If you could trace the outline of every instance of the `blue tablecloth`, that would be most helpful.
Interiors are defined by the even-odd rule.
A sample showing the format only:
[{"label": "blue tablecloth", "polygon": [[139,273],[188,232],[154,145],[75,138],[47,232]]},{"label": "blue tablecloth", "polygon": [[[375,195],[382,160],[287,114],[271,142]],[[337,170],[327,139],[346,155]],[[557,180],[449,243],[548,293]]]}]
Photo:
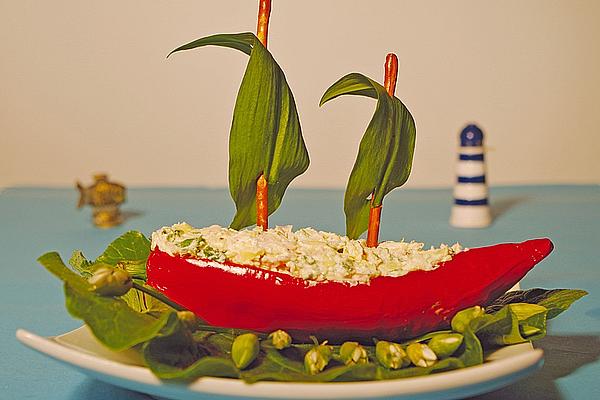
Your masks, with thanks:
[{"label": "blue tablecloth", "polygon": [[[10,188],[0,192],[0,243],[2,254],[0,261],[0,399],[38,398],[43,399],[148,399],[145,395],[116,388],[88,378],[19,344],[14,337],[16,328],[24,328],[42,335],[56,335],[80,326],[80,322],[70,318],[64,309],[61,284],[34,261],[38,256],[49,250],[57,250],[67,259],[73,249],[82,249],[91,258],[97,256],[111,240],[125,231],[135,229],[148,234],[162,226],[184,220],[198,227],[213,224],[227,225],[233,215],[233,205],[226,190],[183,188],[132,189],[123,209],[128,217],[125,225],[109,230],[98,230],[91,225],[90,210],[76,211],[77,194],[74,189]],[[531,272],[523,282],[523,287],[582,288],[591,293],[550,324],[549,336],[536,344],[545,350],[546,363],[542,370],[529,378],[510,387],[481,397],[487,399],[600,399],[600,215],[600,186],[527,186],[491,188],[491,201],[496,220],[490,228],[473,230],[451,228],[448,223],[452,197],[450,190],[396,190],[385,199],[381,240],[413,239],[431,244],[460,242],[468,247],[547,236],[557,245],[554,253]],[[310,225],[323,230],[343,232],[344,220],[342,209],[343,193],[337,190],[296,190],[288,191],[280,210],[270,219],[271,225],[291,224],[297,227]]]}]

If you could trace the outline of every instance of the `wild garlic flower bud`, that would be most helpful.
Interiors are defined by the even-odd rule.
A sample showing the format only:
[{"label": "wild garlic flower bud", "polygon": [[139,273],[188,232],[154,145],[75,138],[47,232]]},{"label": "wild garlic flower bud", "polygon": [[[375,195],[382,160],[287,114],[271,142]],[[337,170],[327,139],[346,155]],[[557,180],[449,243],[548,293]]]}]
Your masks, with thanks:
[{"label": "wild garlic flower bud", "polygon": [[304,364],[306,372],[312,375],[314,375],[324,370],[330,361],[332,356],[332,347],[328,345],[326,341],[319,345],[318,344],[311,348],[306,354],[304,358]]},{"label": "wild garlic flower bud", "polygon": [[132,278],[126,270],[112,267],[113,266],[105,265],[96,269],[88,281],[92,286],[93,291],[102,296],[121,296],[127,293],[132,288],[133,284]]},{"label": "wild garlic flower bud", "polygon": [[376,356],[379,362],[385,367],[391,369],[397,369],[402,368],[410,364],[410,361],[405,351],[400,344],[384,341],[378,341],[376,345]]},{"label": "wild garlic flower bud", "polygon": [[458,312],[452,319],[451,324],[452,329],[457,332],[462,333],[466,330],[472,320],[486,314],[483,308],[479,306],[474,306]]},{"label": "wild garlic flower bud", "polygon": [[339,354],[342,361],[347,365],[352,365],[366,363],[368,362],[368,355],[366,349],[357,342],[344,342],[340,348]]},{"label": "wild garlic flower bud", "polygon": [[177,316],[180,321],[188,328],[193,332],[197,330],[198,329],[199,319],[193,312],[185,310],[183,311],[177,311]]},{"label": "wild garlic flower bud", "polygon": [[291,336],[286,332],[282,330],[277,330],[271,333],[267,336],[271,339],[273,345],[276,349],[281,350],[290,346],[292,342]]},{"label": "wild garlic flower bud", "polygon": [[259,340],[256,334],[251,333],[248,333],[237,336],[233,342],[231,352],[231,356],[236,368],[243,369],[247,367],[255,360],[259,353]]},{"label": "wild garlic flower bud", "polygon": [[407,347],[406,351],[410,360],[415,366],[422,367],[428,367],[433,365],[437,360],[437,356],[428,345],[421,343],[412,343]]},{"label": "wild garlic flower bud", "polygon": [[445,358],[451,356],[459,347],[463,341],[463,335],[458,333],[450,333],[448,334],[439,334],[432,337],[428,344],[429,348],[436,354],[438,358]]}]

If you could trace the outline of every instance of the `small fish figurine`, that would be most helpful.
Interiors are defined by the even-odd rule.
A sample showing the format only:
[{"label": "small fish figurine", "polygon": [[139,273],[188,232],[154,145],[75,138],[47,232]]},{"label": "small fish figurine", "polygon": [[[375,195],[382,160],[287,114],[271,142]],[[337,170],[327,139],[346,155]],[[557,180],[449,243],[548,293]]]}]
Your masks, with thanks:
[{"label": "small fish figurine", "polygon": [[90,205],[93,210],[93,222],[97,227],[104,228],[108,228],[113,227],[122,223],[123,219],[119,206],[126,201],[126,187],[118,183],[109,181],[107,174],[96,174],[94,177],[94,183],[90,186],[86,188],[79,182],[76,183],[76,187],[80,194],[80,196],[77,207],[80,208],[86,205]]}]

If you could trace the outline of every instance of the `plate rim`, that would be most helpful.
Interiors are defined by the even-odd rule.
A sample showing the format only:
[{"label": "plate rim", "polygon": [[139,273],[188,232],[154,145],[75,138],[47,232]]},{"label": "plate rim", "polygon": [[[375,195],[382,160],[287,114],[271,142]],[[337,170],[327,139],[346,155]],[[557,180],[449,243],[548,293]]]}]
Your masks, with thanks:
[{"label": "plate rim", "polygon": [[[285,393],[285,398],[295,399],[302,398],[341,398],[354,399],[393,396],[422,395],[464,390],[456,394],[462,396],[471,388],[471,395],[486,392],[505,386],[532,373],[543,365],[543,350],[533,348],[525,352],[471,367],[424,376],[390,380],[350,382],[260,382],[249,384],[244,381],[226,378],[202,377],[186,384],[161,381],[147,367],[127,364],[82,351],[73,346],[68,346],[57,341],[55,337],[68,335],[87,328],[83,326],[56,336],[44,337],[24,329],[17,329],[16,337],[22,344],[57,361],[73,366],[85,373],[91,373],[97,378],[121,386],[126,382],[136,383],[127,388],[140,391],[149,386],[164,392],[174,391],[210,395],[231,396],[251,398],[282,398],[280,394]],[[496,385],[491,390],[489,385],[484,390],[476,388],[485,384]],[[464,380],[469,382],[466,386]]]}]

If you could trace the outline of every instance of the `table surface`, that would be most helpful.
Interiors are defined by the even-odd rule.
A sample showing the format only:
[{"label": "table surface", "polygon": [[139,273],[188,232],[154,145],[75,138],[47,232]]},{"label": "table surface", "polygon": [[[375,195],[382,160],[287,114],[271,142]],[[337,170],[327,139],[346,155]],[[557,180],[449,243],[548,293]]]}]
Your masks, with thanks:
[{"label": "table surface", "polygon": [[[91,210],[76,210],[77,195],[74,189],[24,188],[9,188],[0,192],[0,245],[2,251],[0,289],[0,353],[3,365],[0,369],[0,398],[12,399],[31,398],[56,399],[148,399],[148,396],[114,387],[86,377],[19,344],[15,338],[16,328],[23,328],[42,335],[56,335],[78,327],[82,323],[69,317],[65,309],[60,283],[36,263],[35,259],[45,251],[56,250],[67,259],[73,249],[82,249],[91,259],[99,255],[110,241],[125,231],[135,229],[148,234],[164,225],[184,220],[198,227],[213,224],[227,225],[233,215],[233,205],[225,189],[175,188],[130,189],[123,210],[128,218],[121,227],[101,231],[91,226]],[[597,254],[600,248],[600,186],[522,186],[492,188],[490,197],[495,220],[491,227],[484,229],[455,229],[448,224],[452,196],[450,190],[396,190],[386,197],[381,230],[381,240],[419,240],[429,245],[459,242],[468,247],[539,237],[550,237],[556,245],[554,253],[529,273],[522,283],[522,287],[579,288],[587,290],[590,294],[575,304],[570,310],[551,322],[548,336],[537,343],[545,352],[545,364],[541,371],[507,388],[479,397],[483,399],[600,399],[600,262]],[[311,225],[322,230],[344,232],[344,218],[342,210],[343,192],[338,190],[312,190],[292,189],[287,194],[280,209],[270,219],[271,225],[290,224],[299,227]]]}]

